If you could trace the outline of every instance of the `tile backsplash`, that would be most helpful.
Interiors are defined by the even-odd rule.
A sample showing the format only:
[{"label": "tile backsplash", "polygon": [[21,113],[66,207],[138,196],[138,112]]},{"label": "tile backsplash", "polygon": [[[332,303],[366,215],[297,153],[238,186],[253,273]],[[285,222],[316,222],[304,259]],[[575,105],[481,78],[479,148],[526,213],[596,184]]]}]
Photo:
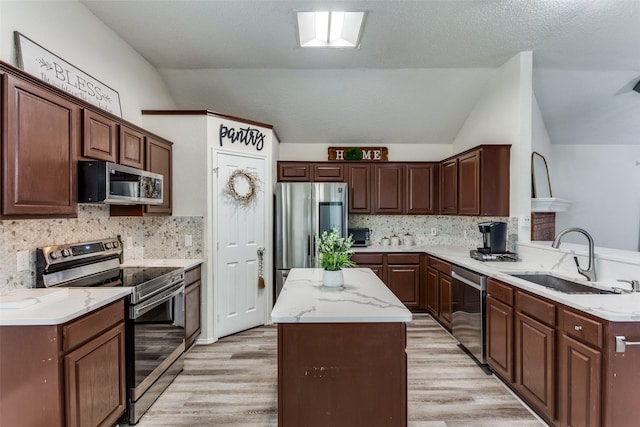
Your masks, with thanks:
[{"label": "tile backsplash", "polygon": [[[382,238],[391,236],[395,234],[401,238],[407,233],[413,235],[416,245],[446,245],[462,247],[472,249],[482,246],[482,236],[478,229],[478,223],[492,221],[500,221],[507,222],[508,231],[507,250],[515,252],[518,230],[518,217],[479,217],[432,215],[419,216],[415,215],[349,215],[349,227],[366,227],[371,229],[371,245],[379,245]],[[436,235],[431,235],[434,228]]]},{"label": "tile backsplash", "polygon": [[[101,205],[78,205],[78,218],[68,219],[11,220],[0,220],[0,292],[18,288],[35,287],[35,248],[57,244],[73,243],[111,238],[120,235],[124,243],[124,260],[148,258],[205,258],[204,235],[204,217],[109,217],[109,206]],[[29,251],[30,266],[29,270],[16,272],[17,256],[18,251]],[[185,247],[185,235],[192,235],[192,246]]]}]

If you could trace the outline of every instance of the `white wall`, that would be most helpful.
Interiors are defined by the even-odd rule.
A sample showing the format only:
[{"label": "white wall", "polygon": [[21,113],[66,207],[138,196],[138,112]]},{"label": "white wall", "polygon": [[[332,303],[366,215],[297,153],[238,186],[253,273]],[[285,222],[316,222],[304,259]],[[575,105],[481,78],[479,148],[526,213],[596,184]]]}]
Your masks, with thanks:
[{"label": "white wall", "polygon": [[173,198],[172,216],[196,216],[205,217],[207,210],[206,202],[207,186],[207,142],[206,138],[207,132],[207,117],[203,114],[198,115],[144,115],[142,120],[144,128],[153,132],[174,142],[173,153],[173,180],[172,184]]},{"label": "white wall", "polygon": [[[460,130],[453,143],[453,152],[458,153],[481,144],[511,144],[510,216],[530,215],[530,190],[531,186],[530,165],[532,125],[531,119],[533,98],[532,87],[532,52],[521,52],[505,63],[496,73]],[[519,226],[519,237],[520,241],[530,241],[530,228]]]},{"label": "white wall", "polygon": [[132,123],[141,125],[141,109],[175,109],[175,104],[157,70],[98,19],[78,1],[13,1],[1,0],[0,5],[0,60],[17,67],[15,43],[13,31],[17,31],[118,92],[120,96],[123,118]]},{"label": "white wall", "polygon": [[[569,211],[556,214],[556,229],[560,230],[571,226],[583,227],[592,235],[597,246],[637,251],[639,248],[640,212],[640,146],[622,145],[595,145],[553,144],[551,148],[553,163],[552,189],[554,196],[572,201]],[[566,240],[578,243],[584,243],[579,236],[566,235]]]},{"label": "white wall", "polygon": [[380,144],[373,143],[369,144],[332,144],[310,143],[281,143],[279,146],[279,160],[288,161],[326,161],[328,157],[328,147],[333,146],[384,146],[388,148],[388,155],[389,161],[439,161],[452,155],[452,148],[450,144]]},{"label": "white wall", "polygon": [[550,175],[551,173],[551,159],[552,155],[551,150],[551,142],[537,99],[534,94],[533,98],[532,121],[532,151],[535,151],[544,156],[547,161]]}]

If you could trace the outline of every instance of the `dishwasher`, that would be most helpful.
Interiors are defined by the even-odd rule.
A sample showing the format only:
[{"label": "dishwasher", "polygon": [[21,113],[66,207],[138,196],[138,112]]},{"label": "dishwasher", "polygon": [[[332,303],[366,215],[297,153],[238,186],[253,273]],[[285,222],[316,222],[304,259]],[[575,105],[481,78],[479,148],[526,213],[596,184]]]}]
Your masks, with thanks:
[{"label": "dishwasher", "polygon": [[486,364],[485,340],[485,318],[486,296],[487,277],[453,264],[452,271],[452,333],[459,343],[463,347],[481,364]]}]

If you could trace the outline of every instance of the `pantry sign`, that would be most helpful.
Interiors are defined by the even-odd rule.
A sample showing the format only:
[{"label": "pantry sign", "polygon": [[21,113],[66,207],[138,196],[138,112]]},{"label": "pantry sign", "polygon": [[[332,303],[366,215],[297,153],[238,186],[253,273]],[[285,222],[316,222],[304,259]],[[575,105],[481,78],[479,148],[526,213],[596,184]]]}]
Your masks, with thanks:
[{"label": "pantry sign", "polygon": [[328,160],[333,161],[388,161],[388,151],[387,147],[328,147]]},{"label": "pantry sign", "polygon": [[119,93],[65,61],[20,33],[14,32],[18,56],[19,67],[26,72],[66,92],[119,117],[122,117]]}]

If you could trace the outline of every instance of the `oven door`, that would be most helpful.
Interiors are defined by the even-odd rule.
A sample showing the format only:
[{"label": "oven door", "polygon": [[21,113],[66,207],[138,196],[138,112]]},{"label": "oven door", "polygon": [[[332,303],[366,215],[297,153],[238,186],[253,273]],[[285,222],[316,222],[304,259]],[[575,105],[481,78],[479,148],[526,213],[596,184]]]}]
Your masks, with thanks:
[{"label": "oven door", "polygon": [[[173,365],[184,354],[184,341],[185,337],[184,322],[184,283],[151,298],[129,306],[129,327],[130,333],[128,350],[129,364],[129,381],[130,401],[137,402],[149,390],[152,395],[150,388],[167,372],[177,370]],[[144,401],[150,401],[149,406],[159,396],[144,396]]]}]

